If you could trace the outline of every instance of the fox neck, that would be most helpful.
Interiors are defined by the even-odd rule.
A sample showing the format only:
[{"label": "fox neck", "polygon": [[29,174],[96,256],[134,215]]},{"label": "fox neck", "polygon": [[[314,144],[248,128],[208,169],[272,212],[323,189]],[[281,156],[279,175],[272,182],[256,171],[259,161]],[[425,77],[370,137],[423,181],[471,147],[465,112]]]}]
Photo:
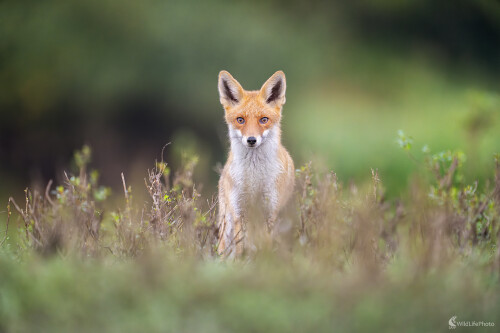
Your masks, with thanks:
[{"label": "fox neck", "polygon": [[240,136],[230,126],[229,131],[231,150],[234,160],[240,163],[245,162],[253,164],[256,163],[262,163],[268,161],[278,159],[277,151],[281,145],[281,131],[278,123],[271,128],[264,135],[263,142],[258,147],[250,148],[243,145]]}]

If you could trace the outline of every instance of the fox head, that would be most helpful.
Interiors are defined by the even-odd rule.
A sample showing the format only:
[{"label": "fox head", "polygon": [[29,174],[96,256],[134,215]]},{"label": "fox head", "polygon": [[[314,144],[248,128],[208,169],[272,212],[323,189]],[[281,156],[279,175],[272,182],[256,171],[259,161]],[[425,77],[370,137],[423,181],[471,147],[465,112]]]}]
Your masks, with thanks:
[{"label": "fox head", "polygon": [[285,102],[286,81],[283,71],[278,71],[271,76],[264,84],[259,91],[246,91],[242,87],[226,70],[219,73],[218,88],[220,97],[220,101],[225,110],[225,118],[228,125],[230,138],[232,143],[240,143],[245,147],[250,149],[257,148],[267,141],[272,140],[279,140],[280,134],[281,109]]}]

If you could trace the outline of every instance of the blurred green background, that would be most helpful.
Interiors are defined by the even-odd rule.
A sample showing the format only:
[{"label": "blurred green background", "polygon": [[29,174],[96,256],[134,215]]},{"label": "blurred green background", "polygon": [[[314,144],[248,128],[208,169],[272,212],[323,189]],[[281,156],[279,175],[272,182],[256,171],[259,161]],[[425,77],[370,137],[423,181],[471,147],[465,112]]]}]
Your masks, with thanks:
[{"label": "blurred green background", "polygon": [[195,150],[201,156],[196,178],[205,184],[204,191],[213,191],[217,180],[216,165],[224,162],[227,151],[226,129],[216,87],[218,71],[229,70],[246,89],[258,89],[271,74],[280,69],[287,74],[287,100],[283,117],[284,142],[298,165],[312,159],[335,171],[342,181],[362,181],[370,176],[370,168],[378,168],[389,193],[398,194],[407,184],[415,165],[396,145],[397,130],[401,129],[413,137],[415,155],[426,143],[434,153],[443,149],[462,148],[468,156],[468,176],[480,180],[488,177],[493,163],[492,153],[500,151],[500,3],[494,0],[468,1],[427,0],[285,1],[168,1],[52,0],[34,2],[17,0],[0,2],[0,201],[6,202],[8,195],[22,196],[24,187],[60,178],[61,171],[68,168],[73,151],[86,143],[94,148],[93,166],[101,171],[102,183],[118,188],[122,171],[139,183],[165,143],[172,141],[165,158],[175,166],[184,150]]}]

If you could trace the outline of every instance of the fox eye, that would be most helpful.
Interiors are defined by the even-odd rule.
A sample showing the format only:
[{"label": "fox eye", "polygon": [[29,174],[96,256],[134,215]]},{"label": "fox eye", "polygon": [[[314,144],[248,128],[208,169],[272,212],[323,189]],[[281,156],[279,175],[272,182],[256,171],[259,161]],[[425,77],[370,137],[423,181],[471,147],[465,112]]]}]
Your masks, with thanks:
[{"label": "fox eye", "polygon": [[245,123],[245,119],[243,117],[239,117],[236,119],[239,124],[244,124]]},{"label": "fox eye", "polygon": [[261,118],[259,121],[261,124],[266,124],[267,123],[269,119],[266,117]]}]

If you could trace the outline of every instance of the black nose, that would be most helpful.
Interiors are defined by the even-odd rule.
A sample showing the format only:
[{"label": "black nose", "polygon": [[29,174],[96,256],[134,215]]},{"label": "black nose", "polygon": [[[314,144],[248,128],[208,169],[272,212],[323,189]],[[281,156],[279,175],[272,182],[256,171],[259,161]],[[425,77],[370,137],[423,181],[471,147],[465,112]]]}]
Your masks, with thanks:
[{"label": "black nose", "polygon": [[254,145],[257,141],[258,140],[254,137],[251,137],[247,138],[247,143],[250,145]]}]

